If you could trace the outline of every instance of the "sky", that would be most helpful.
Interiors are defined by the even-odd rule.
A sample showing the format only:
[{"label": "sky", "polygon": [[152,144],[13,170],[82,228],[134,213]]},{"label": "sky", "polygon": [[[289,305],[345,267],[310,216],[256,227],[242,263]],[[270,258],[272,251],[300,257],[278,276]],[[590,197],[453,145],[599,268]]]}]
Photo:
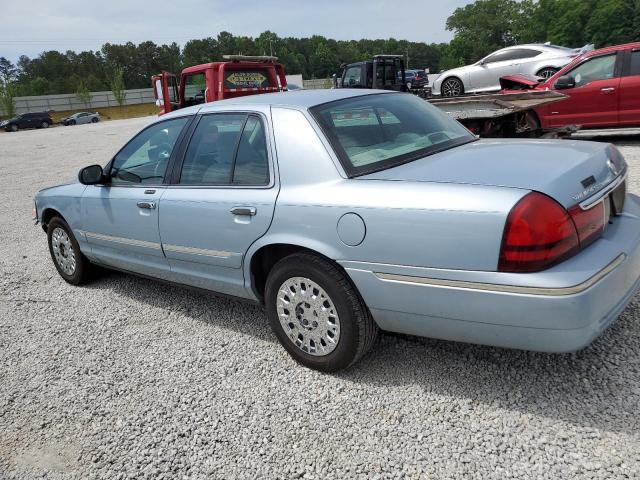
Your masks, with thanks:
[{"label": "sky", "polygon": [[260,2],[226,0],[180,0],[169,2],[157,0],[27,0],[0,0],[2,27],[0,31],[0,55],[15,61],[22,54],[33,57],[46,50],[98,50],[105,43],[141,42],[149,39],[159,44],[176,42],[182,46],[190,39],[215,36],[222,30],[237,35],[256,36],[267,29],[281,36],[307,37],[315,34],[339,40],[389,38],[426,42],[448,42],[453,35],[445,29],[446,18],[458,7],[472,2],[465,0],[416,0],[412,1],[352,0],[264,0]]}]

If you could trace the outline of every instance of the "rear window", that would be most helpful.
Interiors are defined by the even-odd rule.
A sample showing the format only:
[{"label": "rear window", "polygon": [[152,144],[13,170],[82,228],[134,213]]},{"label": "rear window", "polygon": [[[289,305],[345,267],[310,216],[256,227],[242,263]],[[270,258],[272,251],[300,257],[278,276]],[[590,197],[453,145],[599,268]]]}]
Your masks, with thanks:
[{"label": "rear window", "polygon": [[349,176],[355,176],[385,169],[460,145],[477,139],[459,123],[425,101],[413,95],[403,93],[367,95],[345,99],[317,106],[311,109],[311,113],[318,122],[339,158]]}]

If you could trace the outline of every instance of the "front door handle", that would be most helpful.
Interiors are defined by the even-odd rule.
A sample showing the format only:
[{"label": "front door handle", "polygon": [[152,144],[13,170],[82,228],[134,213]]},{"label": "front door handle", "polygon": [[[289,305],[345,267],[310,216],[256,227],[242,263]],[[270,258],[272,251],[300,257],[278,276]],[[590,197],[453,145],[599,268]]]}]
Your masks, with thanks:
[{"label": "front door handle", "polygon": [[251,216],[255,216],[257,212],[257,210],[255,207],[239,206],[237,207],[232,208],[230,212],[235,215]]},{"label": "front door handle", "polygon": [[156,204],[155,202],[141,201],[139,202],[137,202],[137,206],[142,209],[154,209],[156,208]]},{"label": "front door handle", "polygon": [[616,89],[613,87],[603,87],[605,88],[601,88],[601,91],[605,93],[610,93],[615,91]]}]

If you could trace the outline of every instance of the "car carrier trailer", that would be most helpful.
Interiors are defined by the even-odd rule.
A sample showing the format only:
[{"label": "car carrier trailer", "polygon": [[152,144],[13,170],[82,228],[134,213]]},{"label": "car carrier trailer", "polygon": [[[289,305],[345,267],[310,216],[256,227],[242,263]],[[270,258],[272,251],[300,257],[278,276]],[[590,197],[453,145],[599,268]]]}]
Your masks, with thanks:
[{"label": "car carrier trailer", "polygon": [[[457,120],[474,133],[483,137],[523,137],[561,136],[570,134],[576,127],[547,131],[542,130],[533,108],[565,99],[563,94],[553,91],[524,91],[510,94],[480,94],[448,98],[424,98]],[[371,60],[342,65],[342,73],[340,77],[334,75],[334,88],[351,88],[382,89],[413,93],[406,85],[404,61],[402,55],[377,55]]]}]

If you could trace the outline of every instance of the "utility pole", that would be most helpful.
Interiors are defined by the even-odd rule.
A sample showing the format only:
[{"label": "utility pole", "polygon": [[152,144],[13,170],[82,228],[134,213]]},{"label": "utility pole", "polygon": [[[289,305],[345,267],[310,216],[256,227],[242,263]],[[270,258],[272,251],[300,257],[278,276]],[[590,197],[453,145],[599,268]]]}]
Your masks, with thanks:
[{"label": "utility pole", "polygon": [[404,68],[409,69],[409,49],[407,46],[406,53],[406,67]]}]

